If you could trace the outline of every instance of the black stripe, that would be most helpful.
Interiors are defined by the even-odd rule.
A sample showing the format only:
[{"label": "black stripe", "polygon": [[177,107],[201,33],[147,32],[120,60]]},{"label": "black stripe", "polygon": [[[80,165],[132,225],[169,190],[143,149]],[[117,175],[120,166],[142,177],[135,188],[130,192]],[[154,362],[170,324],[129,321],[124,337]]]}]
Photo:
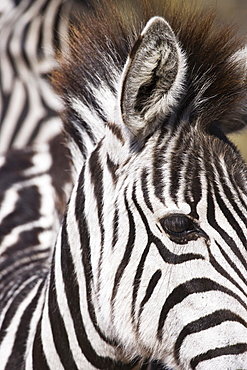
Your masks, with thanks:
[{"label": "black stripe", "polygon": [[[228,201],[231,205],[238,216],[243,222],[247,227],[247,220],[246,215],[244,215],[242,211],[239,207],[237,203],[238,202],[233,201],[235,200],[235,196],[232,192],[230,188],[226,183],[226,181],[222,181],[221,184],[222,187]],[[235,184],[235,180],[236,182],[235,178],[233,183],[231,184],[234,185],[234,190],[237,192],[239,200],[245,210],[246,212],[247,210],[246,205],[243,201],[242,198],[242,194],[240,195],[238,187],[238,183],[236,187]],[[226,177],[225,176],[221,167],[217,167],[217,171],[218,169],[220,179],[224,179]],[[232,177],[231,174],[229,174],[230,179],[232,182]],[[245,193],[244,189],[243,191],[243,195]]]},{"label": "black stripe", "polygon": [[[176,144],[174,148],[172,149],[171,153],[170,164],[169,162],[170,172],[169,179],[166,180],[169,182],[169,192],[172,200],[177,204],[178,198],[177,200],[178,189],[179,191],[181,177],[180,175],[182,170],[185,165],[184,161],[186,158],[185,154],[187,153],[189,149],[190,143],[187,143],[186,151],[183,144],[183,140],[181,140],[181,137],[184,136],[184,132],[182,129],[179,134],[180,135],[176,137]],[[183,181],[185,181],[184,178]]]},{"label": "black stripe", "polygon": [[151,297],[155,288],[157,285],[162,275],[162,274],[161,270],[157,270],[153,275],[149,282],[145,295],[140,305],[140,308],[138,314],[138,329],[140,323],[141,315],[143,311],[145,305]]},{"label": "black stripe", "polygon": [[44,285],[44,280],[40,285],[34,297],[23,313],[16,335],[16,339],[15,339],[12,351],[7,364],[5,370],[21,369],[24,362],[24,358],[25,354],[27,337],[30,327],[30,322],[32,318],[33,313],[37,305],[42,290]]},{"label": "black stripe", "polygon": [[196,369],[197,365],[201,362],[209,360],[217,357],[229,355],[237,355],[242,354],[247,351],[247,344],[245,343],[239,343],[234,345],[228,346],[222,348],[218,348],[211,350],[210,350],[205,353],[198,356],[197,356],[191,360],[190,365],[193,370]]},{"label": "black stripe", "polygon": [[199,219],[199,216],[197,212],[197,206],[202,196],[202,191],[200,178],[200,174],[201,170],[200,167],[200,163],[197,158],[197,160],[195,160],[195,154],[193,150],[191,148],[191,151],[189,155],[188,163],[184,180],[185,184],[185,201],[190,205],[191,209],[191,211],[190,216],[194,218],[195,219]]},{"label": "black stripe", "polygon": [[[6,52],[8,61],[10,64],[13,70],[11,71],[13,76],[15,76],[15,77],[19,75],[18,70],[16,67],[16,65],[15,56],[13,54],[10,46],[12,42],[13,37],[14,39],[14,34],[15,34],[14,30],[11,30],[11,32],[7,42],[6,48]],[[13,84],[12,87],[13,89]]]},{"label": "black stripe", "polygon": [[[49,248],[42,250],[37,249],[34,254],[33,247],[37,245],[36,241],[38,241],[38,234],[30,235],[30,232],[26,231],[20,234],[20,236],[22,239],[8,249],[6,253],[3,254],[4,259],[2,263],[0,263],[0,271],[2,272],[0,276],[0,282],[4,288],[8,281],[10,281],[13,279],[13,275],[18,276],[22,275],[23,281],[24,281],[33,275],[33,270],[34,266],[38,264],[42,265],[42,263],[46,261],[50,254]],[[48,253],[45,257],[43,254],[44,251]],[[18,255],[18,264],[16,263],[17,259],[16,255]],[[43,231],[45,229],[39,229]],[[38,254],[40,253],[42,257]],[[21,281],[18,282],[21,283]]]},{"label": "black stripe", "polygon": [[180,303],[188,296],[192,294],[205,292],[212,291],[219,291],[229,295],[234,298],[247,310],[247,306],[235,293],[219,284],[207,278],[196,278],[181,284],[174,289],[167,298],[162,308],[160,315],[158,328],[157,333],[157,337],[160,342],[163,336],[162,332],[164,325],[165,321],[170,310],[176,305]]},{"label": "black stripe", "polygon": [[5,160],[4,164],[0,168],[0,202],[4,201],[4,197],[7,190],[13,187],[13,185],[32,178],[33,180],[33,175],[29,176],[25,175],[25,170],[32,168],[33,164],[32,160],[33,156],[36,152],[30,149],[28,151],[18,150],[13,150],[6,152],[5,156]]},{"label": "black stripe", "polygon": [[[9,301],[13,299],[10,308],[15,304],[15,310],[19,304],[19,300],[21,300],[24,295],[26,288],[28,289],[29,285],[22,288],[21,293],[16,295],[16,289],[21,286],[23,282],[27,281],[33,275],[33,271],[40,271],[41,267],[47,264],[47,259],[50,255],[49,250],[46,250],[47,254],[46,257],[40,258],[38,259],[33,253],[29,253],[29,255],[26,260],[26,257],[22,257],[25,262],[24,264],[22,260],[16,265],[12,265],[12,269],[8,270],[9,263],[11,266],[11,263],[9,259],[6,260],[4,264],[7,268],[5,271],[5,276],[3,280],[2,278],[0,289],[1,293],[0,308],[0,312]],[[7,311],[8,315],[14,315],[14,311],[10,310],[12,311]],[[43,271],[39,273],[45,278],[46,272]],[[33,257],[34,261],[30,262],[30,257]],[[19,279],[21,275],[21,280]],[[9,325],[6,323],[7,327]],[[0,270],[1,272],[1,265]],[[1,333],[0,336],[1,339]]]},{"label": "black stripe", "polygon": [[[243,194],[247,193],[246,192],[246,187],[244,187],[240,182],[239,180],[237,184],[236,185],[236,180],[232,173],[229,173],[229,176],[231,183],[235,185],[235,189],[238,195],[238,198],[242,205],[246,212],[247,210],[247,205],[245,200],[244,202]],[[234,195],[233,197],[230,197],[230,199],[234,199]],[[239,189],[241,188],[241,184],[242,186],[241,192]],[[245,216],[244,217],[245,219]]]},{"label": "black stripe", "polygon": [[[165,119],[163,123],[159,129],[159,133],[158,138],[156,142],[156,146],[154,149],[154,154],[157,153],[157,155],[159,151],[163,152],[167,146],[167,142],[169,141],[168,136],[171,136],[171,129],[169,123],[169,119],[170,119],[169,117]],[[166,142],[165,144],[164,146],[164,142]]]},{"label": "black stripe", "polygon": [[[10,325],[13,318],[16,313],[16,311],[19,306],[30,292],[35,284],[37,280],[36,281],[34,280],[29,283],[18,292],[15,296],[11,303],[11,304],[6,312],[1,326],[0,337],[0,344],[1,344]],[[22,277],[24,281],[26,277],[25,273]],[[30,277],[30,271],[28,271],[28,277]]]},{"label": "black stripe", "polygon": [[26,24],[25,23],[23,24],[22,33],[20,40],[20,45],[22,45],[21,55],[22,57],[22,63],[23,61],[25,65],[26,64],[24,68],[26,67],[29,70],[31,70],[31,66],[30,61],[28,57],[27,49],[25,46],[28,33],[29,35],[30,25],[33,23],[31,22],[30,22]]},{"label": "black stripe", "polygon": [[[85,147],[81,133],[76,127],[79,126],[80,128],[81,121],[79,125],[77,119],[70,110],[67,110],[67,113],[65,118],[64,119],[64,125],[69,142],[71,140],[73,140],[77,146],[84,157],[85,158],[87,154],[87,148]],[[65,120],[66,118],[66,122]]]},{"label": "black stripe", "polygon": [[[50,276],[49,297],[48,301],[49,319],[53,338],[56,351],[64,367],[64,368],[68,368],[72,370],[78,370],[78,369],[74,361],[73,356],[71,352],[67,333],[64,322],[59,309],[56,295],[60,293],[56,291],[55,283],[54,260],[52,264]],[[63,248],[66,248],[66,244],[63,244],[64,241],[62,236],[62,244]],[[67,275],[66,280],[73,278],[73,276]]]},{"label": "black stripe", "polygon": [[[168,137],[168,131],[165,124],[163,124],[161,128],[161,133],[158,139],[156,148],[154,148],[153,155],[153,162],[152,166],[153,170],[153,184],[154,192],[155,196],[159,199],[165,204],[165,200],[163,196],[164,185],[163,181],[164,169],[164,165],[166,165],[167,164],[166,155],[167,152],[169,147],[169,143],[171,138],[171,134],[170,132]],[[161,147],[159,147],[163,142],[164,141],[165,141],[165,145],[164,143]]]},{"label": "black stripe", "polygon": [[[32,131],[28,132],[28,137],[26,137],[27,146],[33,145],[32,144],[33,142],[38,135],[41,129],[45,126],[48,120],[49,122],[50,117],[54,117],[57,115],[53,112],[50,116],[50,113],[46,114],[41,118],[35,122],[35,125]],[[47,109],[45,106],[45,110]],[[44,109],[44,104],[43,107]]]},{"label": "black stripe", "polygon": [[[93,283],[92,280],[93,277],[91,261],[90,240],[87,224],[84,211],[85,209],[85,195],[83,186],[84,182],[85,170],[85,166],[80,175],[78,185],[76,199],[75,203],[76,205],[75,212],[76,220],[77,220],[80,232],[80,246],[82,253],[82,262],[84,269],[85,278],[86,286],[87,301],[88,305],[88,310],[90,317],[95,329],[98,333],[101,338],[107,343],[114,346],[116,345],[116,341],[112,341],[103,334],[97,324],[97,320],[95,314],[94,308],[92,302],[92,294],[91,292]],[[79,296],[79,292],[77,289],[73,296]],[[80,325],[76,325],[75,330],[80,329]],[[78,289],[76,283],[73,288]],[[80,332],[77,332],[78,338],[80,337]],[[69,258],[68,254],[65,258]],[[71,252],[66,250],[69,254]],[[71,259],[71,264],[73,263]]]},{"label": "black stripe", "polygon": [[119,223],[119,212],[118,207],[115,201],[115,208],[113,222],[112,229],[113,229],[112,246],[112,248],[114,248],[118,240]]},{"label": "black stripe", "polygon": [[[28,90],[25,84],[22,83],[22,85],[24,92],[25,100],[24,98],[24,103],[22,103],[22,108],[21,112],[18,116],[18,120],[15,123],[15,128],[12,134],[11,141],[10,139],[9,147],[12,146],[12,145],[18,134],[29,112],[30,108],[30,100],[28,92]],[[14,108],[10,105],[9,104],[9,109],[13,109]]]},{"label": "black stripe", "polygon": [[[65,113],[67,114],[69,119],[68,124],[70,121],[74,123],[73,124],[74,128],[71,128],[72,132],[76,127],[79,127],[81,131],[78,130],[78,132],[84,131],[86,132],[90,139],[93,144],[96,145],[96,139],[93,133],[92,128],[85,120],[83,120],[81,116],[79,116],[78,112],[72,108],[70,107],[69,106]],[[81,137],[81,142],[83,139],[83,137]]]},{"label": "black stripe", "polygon": [[135,316],[135,308],[137,296],[140,284],[141,284],[141,277],[143,272],[144,266],[150,247],[150,243],[148,243],[142,254],[140,261],[138,265],[134,279],[133,286],[132,299],[131,310],[132,322],[134,322]]},{"label": "black stripe", "polygon": [[194,253],[183,253],[178,255],[174,253],[173,253],[166,248],[159,238],[153,236],[152,241],[156,246],[158,250],[160,255],[165,262],[171,264],[179,264],[190,261],[195,260],[201,259],[202,261],[204,258],[204,256]]},{"label": "black stripe", "polygon": [[[50,231],[50,229],[46,229],[39,227],[33,227],[33,229],[31,230],[20,232],[17,240],[14,244],[10,245],[2,255],[4,258],[8,257],[8,260],[4,260],[0,264],[2,273],[0,277],[0,283],[4,279],[6,275],[4,272],[4,267],[7,263],[8,268],[12,268],[10,262],[15,262],[17,253],[18,253],[19,261],[21,265],[21,259],[31,257],[33,257],[32,262],[35,260],[34,255],[39,252],[38,247],[40,245],[39,234],[45,231]],[[11,233],[10,225],[6,223],[2,229],[0,225],[0,229],[0,243],[3,238],[7,235]],[[18,227],[18,223],[15,223],[12,229],[14,230],[15,227]],[[46,248],[48,257],[50,248]],[[42,254],[46,249],[42,249]],[[18,267],[13,267],[13,269],[20,268]],[[9,269],[7,274],[9,274]]]},{"label": "black stripe", "polygon": [[35,335],[34,342],[32,350],[33,368],[33,370],[51,370],[48,366],[45,356],[42,343],[41,336],[41,318],[38,324]]},{"label": "black stripe", "polygon": [[64,5],[62,2],[57,8],[53,21],[52,31],[53,39],[53,48],[56,53],[59,50],[61,50],[61,44],[60,29],[59,30],[60,22],[63,21],[64,23],[64,15],[62,12]]},{"label": "black stripe", "polygon": [[117,170],[119,166],[112,161],[108,153],[107,156],[107,167],[112,177],[112,180],[114,184],[116,184],[118,177],[116,173]]},{"label": "black stripe", "polygon": [[99,151],[101,147],[101,144],[99,144],[96,150],[94,150],[90,157],[89,162],[90,175],[97,204],[98,219],[101,230],[101,245],[103,245],[104,241],[104,228],[102,224],[103,208],[103,193],[104,189],[103,180],[103,169],[100,162],[100,156]]},{"label": "black stripe", "polygon": [[[47,0],[43,2],[44,3],[39,5],[42,5],[40,9],[39,10],[39,14],[44,14],[45,12],[46,10],[47,12],[47,7],[49,10],[50,0]],[[31,0],[31,5],[33,5],[33,3]]]},{"label": "black stripe", "polygon": [[0,85],[1,103],[0,120],[0,133],[2,128],[5,117],[9,108],[8,106],[10,101],[11,94],[8,92],[3,91],[3,90],[2,84]]},{"label": "black stripe", "polygon": [[163,193],[164,185],[162,179],[163,181],[163,173],[164,159],[164,155],[161,155],[160,152],[159,152],[154,155],[153,168],[153,185],[155,196],[159,199],[164,203]]},{"label": "black stripe", "polygon": [[101,146],[101,142],[97,147],[92,153],[89,160],[89,166],[92,184],[93,186],[94,194],[97,204],[98,221],[99,223],[101,240],[100,251],[100,255],[98,265],[97,290],[100,290],[101,272],[102,267],[103,250],[105,235],[105,231],[103,221],[103,206],[104,200],[103,196],[104,192],[103,175],[103,169],[100,162],[100,153],[99,153]]},{"label": "black stripe", "polygon": [[[91,90],[90,85],[90,81],[98,90],[99,85],[100,85],[102,80],[105,81],[105,75],[103,79],[98,80],[98,77],[96,77],[96,74],[90,72],[89,74],[91,78],[91,81],[88,78],[88,84],[87,88],[83,91],[83,99],[85,100],[86,104],[90,109],[91,110],[95,111],[100,120],[99,119],[99,123],[100,125],[100,121],[104,124],[108,123],[107,122],[107,121],[104,110],[103,109],[99,104],[96,99],[95,95]],[[110,80],[107,80],[108,87],[110,88]],[[86,80],[83,82],[87,82],[87,78]]]},{"label": "black stripe", "polygon": [[41,196],[38,187],[34,185],[30,186],[24,187],[17,192],[17,196],[18,198],[15,204],[14,210],[10,213],[8,213],[6,217],[2,220],[0,227],[0,242],[2,237],[9,234],[14,227],[26,224],[26,223],[35,221],[39,219],[41,215],[40,216],[41,200]]},{"label": "black stripe", "polygon": [[[228,222],[235,231],[241,241],[241,242],[246,248],[247,250],[247,241],[245,236],[240,225],[236,222],[235,218],[230,211],[226,206],[222,198],[221,197],[217,186],[214,187],[215,198],[216,196],[216,201],[218,204],[221,210]],[[245,224],[247,227],[246,222],[246,218],[245,220]],[[246,266],[247,268],[247,263]]]},{"label": "black stripe", "polygon": [[[208,249],[209,251],[210,261],[214,267],[220,274],[228,279],[233,284],[246,296],[247,296],[247,292],[238,284],[226,270],[222,268],[222,267],[216,260],[211,252],[209,248]],[[243,282],[247,285],[247,281],[246,279],[236,265],[229,257],[222,247],[219,245],[217,241],[215,241],[223,256],[227,262],[231,267],[238,275]]]},{"label": "black stripe", "polygon": [[215,216],[215,209],[213,199],[211,192],[211,187],[208,181],[207,203],[208,206],[207,211],[207,218],[208,222],[219,234],[239,260],[245,268],[247,271],[247,262],[241,253],[239,249],[234,240],[230,237],[228,233],[220,227],[216,221]]},{"label": "black stripe", "polygon": [[148,172],[146,168],[144,168],[142,172],[141,179],[141,186],[143,194],[144,199],[147,206],[151,211],[152,213],[154,212],[153,209],[150,199],[149,194],[149,188],[147,182]]},{"label": "black stripe", "polygon": [[180,333],[175,344],[174,349],[175,358],[178,365],[180,363],[179,358],[179,352],[181,348],[183,342],[187,336],[196,333],[200,332],[219,325],[227,321],[237,322],[246,327],[247,329],[247,323],[241,318],[237,315],[228,310],[218,310],[197,320],[190,323],[186,325]]},{"label": "black stripe", "polygon": [[119,284],[123,275],[124,271],[128,264],[130,260],[134,245],[135,239],[135,225],[133,216],[131,211],[130,210],[126,197],[126,191],[124,195],[125,209],[127,210],[129,225],[128,224],[129,232],[127,244],[125,247],[125,250],[124,255],[120,263],[116,273],[115,276],[113,290],[111,300],[113,307],[114,305],[114,300],[116,296],[119,286]]},{"label": "black stripe", "polygon": [[39,26],[39,28],[37,32],[37,37],[38,35],[37,39],[36,50],[37,58],[40,60],[44,58],[44,50],[42,46],[43,44],[43,39],[42,24],[40,21]]},{"label": "black stripe", "polygon": [[122,132],[119,126],[111,122],[107,122],[107,126],[108,128],[117,139],[121,142],[122,146],[126,143],[125,142],[124,138],[122,134]]}]

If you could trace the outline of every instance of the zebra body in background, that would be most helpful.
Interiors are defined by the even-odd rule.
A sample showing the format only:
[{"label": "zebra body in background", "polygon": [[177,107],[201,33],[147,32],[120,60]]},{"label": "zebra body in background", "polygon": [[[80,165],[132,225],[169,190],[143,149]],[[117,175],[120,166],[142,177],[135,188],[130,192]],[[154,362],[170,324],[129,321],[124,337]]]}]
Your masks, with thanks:
[{"label": "zebra body in background", "polygon": [[150,361],[157,361],[166,368],[176,370],[247,369],[247,168],[240,155],[224,134],[244,127],[247,118],[246,103],[246,51],[242,42],[234,38],[230,28],[218,28],[211,14],[205,15],[162,5],[140,7],[135,15],[133,8],[127,18],[110,2],[102,2],[95,14],[81,20],[82,25],[71,31],[70,54],[61,60],[61,68],[53,75],[54,83],[64,102],[63,120],[72,159],[76,180],[53,251],[45,261],[40,259],[34,268],[30,257],[30,269],[14,280],[10,294],[4,290],[13,259],[11,247],[6,246],[0,260],[1,265],[0,286],[2,292],[0,354],[2,369],[144,369]]},{"label": "zebra body in background", "polygon": [[50,73],[57,67],[56,54],[67,51],[66,38],[73,0],[23,0],[19,2],[8,0],[2,0],[0,7],[1,14],[0,25],[1,40],[0,45],[0,75],[1,85],[0,104],[1,110],[0,117],[0,152],[4,153],[12,147],[20,149],[33,143],[46,142],[51,138],[60,133],[62,124],[58,113],[62,108],[62,103],[52,89],[49,79]]}]

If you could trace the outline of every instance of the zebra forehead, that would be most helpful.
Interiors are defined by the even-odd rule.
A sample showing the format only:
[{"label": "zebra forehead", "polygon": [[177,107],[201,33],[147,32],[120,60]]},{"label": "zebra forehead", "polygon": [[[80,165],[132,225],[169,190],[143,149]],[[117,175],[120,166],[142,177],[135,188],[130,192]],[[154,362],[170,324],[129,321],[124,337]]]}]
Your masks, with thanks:
[{"label": "zebra forehead", "polygon": [[[208,181],[215,181],[215,173],[219,173],[220,181],[224,182],[227,177],[231,179],[232,184],[242,188],[242,191],[247,192],[247,168],[236,147],[223,135],[218,131],[210,133],[205,133],[200,126],[191,126],[189,122],[180,126],[174,133],[173,129],[169,134],[166,130],[165,137],[162,131],[157,136],[157,141],[154,145],[152,137],[151,139],[151,150],[147,148],[147,157],[151,158],[151,162],[149,166],[153,166],[153,170],[155,175],[155,182],[159,183],[161,178],[167,177],[172,185],[175,195],[181,178],[186,185],[187,189],[192,188],[196,189],[198,180],[199,173],[203,172]],[[143,162],[143,167],[147,167],[148,159]],[[154,154],[150,157],[151,152]],[[159,140],[162,136],[163,140]]]},{"label": "zebra forehead", "polygon": [[[148,203],[148,198],[155,195],[161,202],[167,206],[167,199],[170,199],[173,204],[182,206],[184,213],[189,214],[193,209],[196,219],[196,205],[208,191],[208,187],[220,187],[225,193],[226,185],[234,189],[235,195],[239,191],[243,194],[247,194],[247,172],[246,165],[240,156],[238,151],[232,143],[228,142],[226,138],[221,138],[208,133],[203,132],[200,127],[197,129],[188,124],[178,128],[176,132],[166,130],[165,135],[161,130],[151,137],[147,142],[144,148],[139,152],[132,152],[127,161],[123,161],[118,168],[112,169],[117,175],[114,180],[119,179],[120,185],[124,182],[126,186],[132,188],[133,183],[137,182],[141,188],[145,199]],[[189,204],[190,209],[186,208]]]}]

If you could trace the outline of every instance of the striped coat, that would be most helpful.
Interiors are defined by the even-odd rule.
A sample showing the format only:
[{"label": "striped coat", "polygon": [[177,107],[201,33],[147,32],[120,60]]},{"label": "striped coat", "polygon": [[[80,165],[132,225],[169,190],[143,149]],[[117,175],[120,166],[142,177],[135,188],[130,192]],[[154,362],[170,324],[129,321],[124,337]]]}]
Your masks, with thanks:
[{"label": "striped coat", "polygon": [[[72,160],[74,185],[54,247],[44,260],[34,247],[32,255],[17,242],[17,260],[13,262],[13,245],[7,239],[1,259],[2,268],[1,283],[2,298],[0,357],[3,369],[129,369],[146,368],[152,360],[154,365],[176,370],[245,369],[247,361],[247,297],[246,293],[247,247],[247,168],[236,148],[226,137],[226,133],[243,128],[246,123],[246,49],[242,41],[235,38],[231,28],[219,27],[211,15],[157,4],[151,8],[141,1],[138,10],[131,8],[128,17],[110,2],[103,1],[94,15],[81,20],[79,28],[71,30],[70,53],[62,58],[59,69],[53,76],[54,85],[64,101],[63,123]],[[17,274],[19,260],[22,273]],[[42,247],[42,237],[37,242]],[[27,176],[26,168],[21,174]]]}]

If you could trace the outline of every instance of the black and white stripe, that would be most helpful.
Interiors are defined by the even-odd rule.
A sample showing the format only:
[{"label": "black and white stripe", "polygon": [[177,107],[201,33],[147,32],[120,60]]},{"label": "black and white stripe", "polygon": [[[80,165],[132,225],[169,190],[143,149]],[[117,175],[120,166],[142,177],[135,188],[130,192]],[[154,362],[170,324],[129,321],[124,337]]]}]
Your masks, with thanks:
[{"label": "black and white stripe", "polygon": [[61,129],[61,120],[57,114],[62,108],[62,103],[52,89],[50,81],[50,73],[57,67],[56,56],[59,51],[65,52],[67,45],[67,40],[69,16],[73,1],[55,0],[32,0],[21,1],[17,3],[6,0],[6,7],[1,15],[0,26],[1,37],[0,48],[0,60],[1,68],[0,72],[1,86],[1,123],[0,148],[1,154],[12,147],[17,148],[22,148],[34,142],[45,142],[50,138],[58,134]]},{"label": "black and white stripe", "polygon": [[[148,9],[144,12],[149,19],[143,29],[144,18],[121,18],[121,13],[104,1],[102,6],[89,20],[83,19],[82,33],[73,31],[70,56],[65,58],[55,78],[57,87],[65,101],[64,124],[75,170],[75,184],[54,246],[43,259],[42,238],[32,246],[34,253],[29,255],[29,245],[21,246],[22,234],[36,218],[46,221],[41,232],[56,229],[49,216],[57,206],[51,202],[42,209],[50,214],[42,218],[40,205],[49,201],[43,197],[43,174],[32,160],[24,161],[15,186],[5,191],[2,202],[10,205],[2,217],[3,226],[23,205],[17,199],[25,199],[29,191],[31,204],[37,202],[30,215],[6,232],[6,245],[2,243],[0,288],[2,292],[0,354],[2,369],[143,369],[152,367],[176,370],[246,369],[247,358],[247,168],[236,148],[226,137],[224,133],[244,125],[246,93],[246,72],[241,43],[236,41],[228,28],[219,29],[212,21],[212,15],[193,14],[161,8]],[[19,245],[13,262],[13,245],[8,241],[17,234]],[[98,43],[92,44],[91,34]],[[37,193],[34,202],[30,196]]]}]

